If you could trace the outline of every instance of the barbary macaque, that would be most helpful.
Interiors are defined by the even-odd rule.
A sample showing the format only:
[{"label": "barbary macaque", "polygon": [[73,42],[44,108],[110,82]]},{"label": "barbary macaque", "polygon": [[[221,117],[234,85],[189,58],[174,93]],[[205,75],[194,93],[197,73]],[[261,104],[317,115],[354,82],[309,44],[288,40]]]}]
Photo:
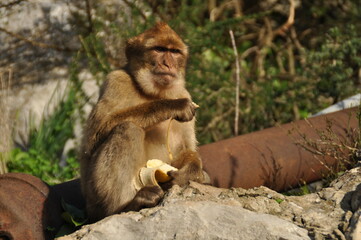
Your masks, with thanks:
[{"label": "barbary macaque", "polygon": [[[168,172],[172,180],[165,185],[171,186],[175,184],[182,186],[186,185],[190,180],[202,183],[205,179],[200,158],[196,151],[195,122],[195,105],[185,87],[185,73],[188,54],[188,48],[179,36],[166,23],[157,23],[154,27],[127,41],[125,51],[128,62],[124,69],[111,72],[101,88],[99,99],[91,113],[85,127],[80,155],[81,177],[81,183],[82,191],[86,201],[86,208],[90,221],[96,221],[110,215],[124,211],[137,210],[146,207],[152,207],[158,204],[165,191],[159,186],[146,186],[139,188],[139,170],[146,165],[148,159],[160,159],[180,170]],[[167,148],[168,142],[174,159],[170,158]]]}]

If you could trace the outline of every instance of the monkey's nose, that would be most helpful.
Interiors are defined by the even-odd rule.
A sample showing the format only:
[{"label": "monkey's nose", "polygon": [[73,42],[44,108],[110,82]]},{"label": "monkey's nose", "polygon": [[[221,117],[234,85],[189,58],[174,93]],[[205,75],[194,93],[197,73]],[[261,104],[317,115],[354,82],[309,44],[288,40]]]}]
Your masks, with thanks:
[{"label": "monkey's nose", "polygon": [[175,61],[172,56],[171,54],[167,53],[164,56],[163,61],[163,65],[168,68],[169,72],[170,71],[175,68]]},{"label": "monkey's nose", "polygon": [[167,69],[168,68],[169,71],[171,68],[170,64],[168,64],[165,60],[163,63],[163,67],[164,65]]}]

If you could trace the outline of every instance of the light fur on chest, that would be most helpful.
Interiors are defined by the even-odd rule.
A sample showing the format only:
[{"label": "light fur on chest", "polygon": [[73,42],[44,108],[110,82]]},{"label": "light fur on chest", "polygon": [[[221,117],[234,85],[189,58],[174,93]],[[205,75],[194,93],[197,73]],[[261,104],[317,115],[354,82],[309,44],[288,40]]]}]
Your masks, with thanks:
[{"label": "light fur on chest", "polygon": [[[169,143],[170,150],[175,158],[181,150],[185,148],[185,142],[183,136],[183,130],[182,132],[183,125],[175,120],[170,122],[170,120],[166,120],[148,130],[147,129],[144,145],[147,159],[159,159],[165,162],[170,163],[169,153],[168,151],[167,144]],[[168,134],[168,126],[170,129]]]}]

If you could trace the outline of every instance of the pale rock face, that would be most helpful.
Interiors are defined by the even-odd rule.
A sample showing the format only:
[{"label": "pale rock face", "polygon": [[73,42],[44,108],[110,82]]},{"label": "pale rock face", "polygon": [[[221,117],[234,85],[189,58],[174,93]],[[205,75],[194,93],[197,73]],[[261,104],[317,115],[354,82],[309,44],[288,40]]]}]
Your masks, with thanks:
[{"label": "pale rock face", "polygon": [[188,187],[182,188],[174,185],[168,192],[158,207],[111,216],[91,225],[87,225],[73,234],[58,239],[61,240],[118,239],[120,235],[122,239],[258,239],[359,239],[361,226],[360,218],[361,208],[360,202],[361,190],[361,168],[357,167],[348,171],[337,179],[332,182],[330,186],[318,192],[302,196],[286,196],[265,187],[254,188],[248,190],[239,188],[227,189],[216,188],[192,182]]},{"label": "pale rock face", "polygon": [[[8,116],[8,123],[13,131],[8,133],[8,140],[12,137],[17,145],[23,146],[27,145],[28,135],[31,128],[37,128],[43,118],[45,118],[53,113],[55,108],[59,103],[65,97],[68,90],[68,86],[69,82],[66,68],[55,68],[48,74],[56,74],[59,78],[55,81],[48,81],[42,84],[29,84],[25,85],[21,88],[17,88],[0,91],[0,98],[2,102],[2,105],[7,106]],[[86,71],[82,71],[79,75],[79,79],[83,81],[83,90],[90,100],[83,108],[85,116],[89,114],[93,104],[97,101],[99,88],[95,80],[90,73]],[[79,142],[82,134],[82,130],[80,122],[75,123],[74,133],[76,138],[72,141]],[[69,143],[69,148],[74,147]]]},{"label": "pale rock face", "polygon": [[65,237],[61,239],[100,239],[104,240],[109,239],[116,239],[120,236],[124,239],[221,239],[303,239],[310,239],[307,235],[307,230],[300,228],[294,224],[271,215],[255,213],[236,205],[232,205],[220,204],[212,202],[202,201],[197,202],[183,201],[175,204],[135,213],[122,214],[107,218],[93,225],[79,231],[71,237]]}]

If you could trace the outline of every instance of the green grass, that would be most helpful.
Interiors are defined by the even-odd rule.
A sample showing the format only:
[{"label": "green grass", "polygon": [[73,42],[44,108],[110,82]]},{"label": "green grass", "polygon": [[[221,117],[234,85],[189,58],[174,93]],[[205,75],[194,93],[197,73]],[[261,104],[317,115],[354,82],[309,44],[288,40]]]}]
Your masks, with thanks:
[{"label": "green grass", "polygon": [[76,151],[74,150],[68,152],[65,166],[60,166],[60,160],[66,143],[69,139],[74,138],[74,125],[79,117],[79,113],[84,103],[81,87],[81,83],[77,77],[77,66],[74,62],[71,67],[72,73],[66,89],[66,93],[55,108],[54,112],[47,117],[43,118],[39,127],[30,129],[28,143],[25,149],[15,148],[9,153],[8,158],[7,165],[9,172],[21,172],[31,174],[40,178],[49,184],[53,184],[65,181],[73,178],[79,176],[79,164],[76,158]]}]

